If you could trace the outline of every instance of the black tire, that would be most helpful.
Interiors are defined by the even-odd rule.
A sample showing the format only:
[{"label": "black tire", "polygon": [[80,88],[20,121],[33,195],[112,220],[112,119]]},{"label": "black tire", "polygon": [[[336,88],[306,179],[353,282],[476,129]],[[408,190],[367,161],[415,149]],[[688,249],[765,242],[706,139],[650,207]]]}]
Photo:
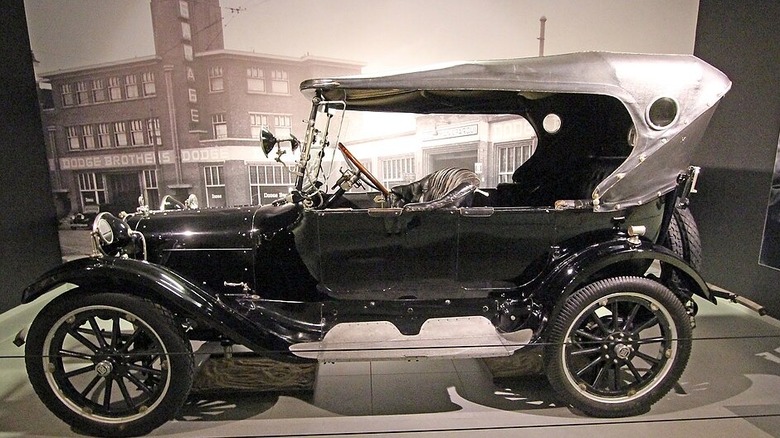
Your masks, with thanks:
[{"label": "black tire", "polygon": [[188,396],[194,376],[194,361],[190,344],[167,311],[148,301],[135,296],[112,293],[98,294],[65,294],[47,305],[35,319],[28,333],[25,354],[26,367],[31,384],[41,400],[55,415],[70,425],[78,432],[100,436],[134,436],[146,434],[174,417]]},{"label": "black tire", "polygon": [[567,404],[589,415],[599,417],[621,417],[644,413],[670,390],[683,373],[690,355],[692,330],[689,317],[680,300],[665,286],[649,279],[637,277],[618,277],[600,280],[577,291],[567,299],[550,329],[544,355],[545,369],[550,384]]},{"label": "black tire", "polygon": [[676,208],[669,225],[668,232],[664,245],[695,269],[700,270],[702,262],[702,250],[701,241],[698,228],[693,216],[689,208]]}]

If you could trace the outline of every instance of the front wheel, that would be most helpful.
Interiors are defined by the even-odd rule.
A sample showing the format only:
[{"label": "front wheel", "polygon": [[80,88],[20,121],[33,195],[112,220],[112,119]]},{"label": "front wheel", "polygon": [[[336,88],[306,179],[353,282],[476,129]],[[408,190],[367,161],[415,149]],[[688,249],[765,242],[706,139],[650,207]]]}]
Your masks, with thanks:
[{"label": "front wheel", "polygon": [[52,412],[79,432],[103,436],[132,436],[145,434],[172,418],[185,401],[193,381],[194,365],[190,344],[176,326],[170,313],[150,302],[135,296],[111,293],[93,294],[64,295],[45,307],[36,318],[29,330],[25,353],[26,367],[31,384],[42,401]]},{"label": "front wheel", "polygon": [[619,417],[639,414],[648,411],[651,405],[663,397],[682,375],[690,355],[692,330],[689,316],[679,299],[666,287],[649,279],[637,277],[620,277],[601,280],[582,288],[567,299],[550,329],[544,357],[547,376],[551,385],[565,402],[586,414],[599,417]]}]

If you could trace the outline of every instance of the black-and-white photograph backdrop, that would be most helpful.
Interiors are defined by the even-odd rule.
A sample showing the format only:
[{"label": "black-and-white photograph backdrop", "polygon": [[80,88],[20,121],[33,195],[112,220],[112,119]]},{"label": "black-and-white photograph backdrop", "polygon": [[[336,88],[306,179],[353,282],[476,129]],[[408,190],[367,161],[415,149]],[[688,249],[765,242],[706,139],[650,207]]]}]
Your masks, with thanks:
[{"label": "black-and-white photograph backdrop", "polygon": [[[342,0],[327,2],[308,0],[201,0],[183,3],[176,0],[27,0],[25,4],[35,70],[39,86],[47,154],[58,218],[80,227],[101,211],[135,211],[140,196],[146,204],[156,206],[169,195],[181,200],[194,196],[205,208],[265,204],[287,194],[292,177],[250,146],[264,128],[281,137],[303,134],[308,102],[298,90],[299,83],[314,76],[367,74],[408,69],[449,62],[524,57],[594,50],[622,52],[689,54],[693,51],[697,1],[626,2],[614,0],[565,1],[389,0]],[[463,131],[447,129],[437,133],[437,139],[449,138],[451,147],[442,146],[423,163],[420,143],[403,144],[392,150],[366,147],[357,151],[375,164],[382,180],[392,185],[410,181],[437,168],[456,165],[479,172],[484,183],[495,184],[506,178],[532,151],[535,135],[529,125],[516,126],[518,134],[501,139],[522,145],[508,163],[489,164],[476,145],[462,146]],[[394,125],[366,120],[348,125],[349,141],[360,143],[422,129],[410,117]],[[239,161],[259,163],[246,170],[229,167]],[[232,91],[245,82],[248,91],[242,94]],[[208,90],[194,85],[207,77]]]}]

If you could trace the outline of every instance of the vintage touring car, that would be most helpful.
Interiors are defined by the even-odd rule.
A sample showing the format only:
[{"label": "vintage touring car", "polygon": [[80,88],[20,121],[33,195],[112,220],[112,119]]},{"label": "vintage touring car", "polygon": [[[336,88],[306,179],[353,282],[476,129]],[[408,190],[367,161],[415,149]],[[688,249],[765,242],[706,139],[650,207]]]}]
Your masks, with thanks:
[{"label": "vintage touring car", "polygon": [[[686,204],[699,172],[690,159],[730,81],[721,72],[693,56],[625,54],[594,52],[531,58],[458,63],[387,75],[311,79],[299,86],[312,103],[303,141],[263,132],[263,151],[286,163],[295,185],[288,195],[268,205],[218,209],[140,210],[123,218],[102,212],[93,224],[94,256],[69,262],[44,275],[22,293],[26,304],[65,285],[69,288],[40,311],[26,335],[26,366],[33,388],[49,409],[79,431],[102,435],[142,435],[172,418],[185,401],[195,375],[191,341],[215,341],[322,362],[430,357],[506,357],[527,346],[543,346],[544,372],[562,402],[589,415],[610,417],[642,414],[669,391],[682,374],[690,355],[696,307],[693,297],[716,301],[697,269],[700,256],[697,230]],[[475,166],[428,168],[421,164],[413,181],[388,188],[357,155],[344,132],[388,112],[387,128],[400,114],[457,125],[455,116],[478,122],[522,122],[533,128],[534,153],[490,188],[485,173]],[[482,130],[460,130],[459,134],[479,137]]]}]

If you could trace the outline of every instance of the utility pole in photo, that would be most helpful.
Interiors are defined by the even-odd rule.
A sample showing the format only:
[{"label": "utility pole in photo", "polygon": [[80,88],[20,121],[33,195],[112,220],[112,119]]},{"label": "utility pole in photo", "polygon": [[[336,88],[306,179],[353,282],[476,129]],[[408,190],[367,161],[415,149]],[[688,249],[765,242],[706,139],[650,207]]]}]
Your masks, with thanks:
[{"label": "utility pole in photo", "polygon": [[540,16],[540,36],[538,37],[539,43],[539,57],[544,56],[544,52],[545,30],[545,25],[547,20],[546,16],[542,16],[541,18]]}]

